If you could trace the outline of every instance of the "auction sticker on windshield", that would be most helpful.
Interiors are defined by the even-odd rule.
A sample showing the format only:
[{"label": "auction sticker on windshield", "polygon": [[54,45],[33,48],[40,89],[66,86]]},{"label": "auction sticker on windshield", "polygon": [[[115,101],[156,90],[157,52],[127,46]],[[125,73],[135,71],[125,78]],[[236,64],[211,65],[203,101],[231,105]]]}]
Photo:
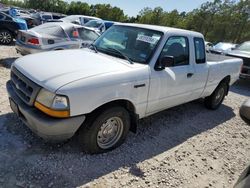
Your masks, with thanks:
[{"label": "auction sticker on windshield", "polygon": [[138,35],[137,39],[135,40],[141,41],[152,44],[156,44],[159,39],[160,38],[153,37],[142,35]]}]

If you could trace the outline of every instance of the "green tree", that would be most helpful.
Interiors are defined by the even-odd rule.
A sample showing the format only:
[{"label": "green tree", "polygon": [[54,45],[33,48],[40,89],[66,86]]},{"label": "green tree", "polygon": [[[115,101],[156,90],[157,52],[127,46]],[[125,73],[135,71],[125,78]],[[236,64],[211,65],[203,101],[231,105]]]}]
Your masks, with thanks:
[{"label": "green tree", "polygon": [[75,2],[73,1],[68,5],[67,14],[71,15],[73,14],[86,15],[90,15],[91,12],[90,7],[87,3],[84,3],[79,1]]},{"label": "green tree", "polygon": [[113,7],[109,4],[96,4],[91,6],[91,12],[92,16],[95,16],[106,20],[121,21],[119,22],[126,20],[127,18],[124,13],[121,9],[117,7]]}]

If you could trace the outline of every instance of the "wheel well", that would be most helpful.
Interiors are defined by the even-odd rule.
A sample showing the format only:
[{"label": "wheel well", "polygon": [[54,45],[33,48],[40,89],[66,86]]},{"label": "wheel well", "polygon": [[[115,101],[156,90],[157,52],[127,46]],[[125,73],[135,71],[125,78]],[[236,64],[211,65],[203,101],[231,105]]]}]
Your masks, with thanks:
[{"label": "wheel well", "polygon": [[2,27],[1,26],[0,31],[3,30],[9,31],[11,33],[12,37],[15,37],[15,33],[9,29],[4,27]]},{"label": "wheel well", "polygon": [[226,96],[228,94],[229,90],[229,86],[231,78],[229,74],[228,76],[224,77],[220,83],[221,84],[222,83],[226,83],[228,87],[227,88]]},{"label": "wheel well", "polygon": [[106,103],[101,106],[97,108],[93,111],[91,113],[87,114],[87,118],[93,119],[99,114],[106,109],[116,106],[120,106],[125,108],[129,113],[131,118],[131,122],[130,131],[136,133],[138,121],[139,120],[139,116],[136,112],[134,105],[130,101],[126,100],[116,100],[114,101],[113,101]]}]

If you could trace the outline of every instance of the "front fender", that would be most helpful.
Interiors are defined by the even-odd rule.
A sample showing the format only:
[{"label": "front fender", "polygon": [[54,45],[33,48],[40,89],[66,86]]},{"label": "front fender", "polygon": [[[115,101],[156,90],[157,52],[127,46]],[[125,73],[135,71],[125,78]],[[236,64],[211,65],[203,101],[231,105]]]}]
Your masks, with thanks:
[{"label": "front fender", "polygon": [[[117,79],[115,75],[111,74],[100,76],[97,78],[89,78],[81,80],[76,81],[66,85],[60,88],[56,93],[66,95],[69,97],[70,105],[70,115],[74,116],[91,113],[93,111],[97,108],[107,103],[117,100],[125,100],[129,101],[134,105],[136,113],[141,117],[144,117],[147,105],[147,100],[149,84],[149,76],[140,77],[140,81],[135,80],[135,76],[128,77],[126,73],[122,74],[121,73]],[[139,84],[143,84],[143,87],[134,87]]]}]

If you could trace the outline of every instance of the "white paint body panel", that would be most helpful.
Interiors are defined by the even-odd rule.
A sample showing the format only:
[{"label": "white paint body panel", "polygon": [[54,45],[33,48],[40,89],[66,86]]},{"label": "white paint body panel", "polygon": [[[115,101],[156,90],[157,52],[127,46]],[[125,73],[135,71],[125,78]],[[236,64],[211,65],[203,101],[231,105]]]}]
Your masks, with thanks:
[{"label": "white paint body panel", "polygon": [[[165,33],[148,65],[138,64],[139,63],[129,64],[127,61],[100,53],[96,53],[90,50],[73,50],[50,52],[26,56],[19,59],[13,65],[27,77],[43,87],[51,91],[68,96],[70,104],[70,114],[73,116],[89,113],[106,103],[120,99],[129,101],[134,105],[136,112],[141,118],[168,108],[200,98],[211,95],[222,79],[229,75],[231,78],[231,85],[238,79],[242,60],[236,59],[225,60],[217,62],[208,62],[204,64],[196,65],[195,60],[193,42],[193,37],[204,37],[199,33],[178,29],[156,26],[133,24],[122,24],[129,26],[140,27],[157,30]],[[186,66],[173,67],[169,67],[161,71],[155,71],[154,66],[165,43],[170,36],[187,36],[188,37],[190,44],[190,65]],[[145,84],[145,87],[134,88],[134,85]],[[194,73],[191,78],[187,79],[187,73]]]}]

